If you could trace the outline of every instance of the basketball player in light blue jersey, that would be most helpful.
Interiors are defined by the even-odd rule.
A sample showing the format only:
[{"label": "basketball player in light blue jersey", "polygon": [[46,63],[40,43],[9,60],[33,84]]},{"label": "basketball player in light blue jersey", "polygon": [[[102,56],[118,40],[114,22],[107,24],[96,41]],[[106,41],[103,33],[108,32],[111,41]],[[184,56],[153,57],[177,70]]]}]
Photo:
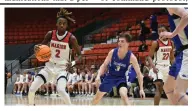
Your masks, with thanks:
[{"label": "basketball player in light blue jersey", "polygon": [[140,88],[140,94],[141,98],[145,98],[145,94],[143,90],[143,75],[141,74],[139,65],[137,59],[132,52],[128,49],[129,43],[130,41],[131,43],[131,38],[129,35],[125,34],[121,34],[119,37],[118,44],[119,47],[111,50],[106,58],[104,62],[101,66],[98,72],[98,74],[96,80],[97,82],[98,80],[99,82],[100,76],[104,74],[107,68],[108,68],[108,70],[105,77],[103,81],[99,87],[99,89],[96,94],[92,102],[93,105],[98,104],[101,99],[106,93],[111,91],[114,86],[116,86],[119,91],[120,96],[123,101],[124,105],[130,105],[127,94],[128,90],[127,89],[127,82],[125,74],[128,69],[129,65],[132,63],[133,66],[137,74],[138,79]]},{"label": "basketball player in light blue jersey", "polygon": [[[188,96],[186,95],[186,91],[188,87],[188,13],[187,9],[183,8],[168,8],[169,16],[169,22],[172,32],[163,32],[160,34],[160,38],[162,39],[167,38],[171,38],[173,41],[176,49],[175,54],[175,63],[170,67],[169,76],[166,82],[165,81],[164,89],[167,96],[170,102],[175,105],[179,104],[180,105],[188,105]],[[174,79],[176,79],[176,83],[174,83]]]}]

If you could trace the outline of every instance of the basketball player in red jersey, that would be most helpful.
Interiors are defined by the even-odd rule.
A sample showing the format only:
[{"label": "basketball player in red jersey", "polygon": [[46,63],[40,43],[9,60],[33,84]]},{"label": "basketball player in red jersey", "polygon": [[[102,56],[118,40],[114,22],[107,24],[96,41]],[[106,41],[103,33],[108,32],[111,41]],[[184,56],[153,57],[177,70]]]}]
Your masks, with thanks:
[{"label": "basketball player in red jersey", "polygon": [[[174,61],[174,54],[173,50],[174,46],[172,41],[169,39],[164,39],[162,40],[158,39],[157,41],[153,41],[151,49],[149,53],[148,60],[152,68],[149,72],[149,75],[153,77],[154,83],[156,87],[156,90],[154,100],[154,105],[159,105],[159,104],[163,89],[163,83],[167,80],[169,71],[169,67]],[[158,28],[158,33],[160,34],[162,32],[168,31],[168,28],[166,26],[162,25],[161,24]],[[175,81],[173,81],[173,84],[175,84]],[[153,57],[153,62],[152,60]]]},{"label": "basketball player in red jersey", "polygon": [[[60,96],[61,95],[62,96],[65,103],[66,104],[71,104],[70,98],[68,94],[65,89],[68,77],[68,71],[70,70],[71,66],[75,65],[76,62],[80,60],[81,60],[81,54],[78,43],[75,36],[71,33],[67,31],[68,25],[69,25],[69,21],[75,23],[75,22],[76,21],[69,17],[72,13],[72,12],[69,13],[68,11],[62,8],[61,7],[60,12],[57,13],[57,20],[56,27],[57,25],[57,30],[53,30],[48,32],[45,36],[45,38],[42,43],[43,44],[47,45],[50,41],[51,57],[49,60],[50,61],[46,63],[45,68],[40,71],[37,75],[29,90],[28,98],[29,102],[29,105],[33,105],[35,104],[34,100],[35,96],[35,93],[40,86],[52,80],[54,82],[57,84],[57,90]],[[70,49],[69,45],[73,47],[77,53],[79,58],[74,61],[70,62]],[[39,45],[36,45],[34,49],[35,51],[35,53],[38,49]]]}]

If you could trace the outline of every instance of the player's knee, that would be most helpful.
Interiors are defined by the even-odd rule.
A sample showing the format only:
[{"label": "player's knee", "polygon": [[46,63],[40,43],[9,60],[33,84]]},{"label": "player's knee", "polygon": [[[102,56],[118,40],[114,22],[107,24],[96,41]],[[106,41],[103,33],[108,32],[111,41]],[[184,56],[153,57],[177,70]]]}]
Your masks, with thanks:
[{"label": "player's knee", "polygon": [[73,88],[71,87],[69,87],[68,91],[71,92],[73,92]]},{"label": "player's knee", "polygon": [[127,89],[123,87],[119,89],[121,90],[119,92],[122,99],[126,99],[127,97]]},{"label": "player's knee", "polygon": [[184,94],[174,91],[173,93],[174,99],[175,97],[176,102],[179,102],[180,97]]}]

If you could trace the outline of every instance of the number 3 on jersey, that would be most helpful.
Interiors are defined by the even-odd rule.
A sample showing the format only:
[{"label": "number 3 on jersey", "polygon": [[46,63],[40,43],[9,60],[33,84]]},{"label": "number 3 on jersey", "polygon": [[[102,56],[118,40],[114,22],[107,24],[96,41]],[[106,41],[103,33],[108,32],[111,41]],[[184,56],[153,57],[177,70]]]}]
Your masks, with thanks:
[{"label": "number 3 on jersey", "polygon": [[163,53],[163,60],[167,60],[169,57],[169,53]]},{"label": "number 3 on jersey", "polygon": [[58,49],[56,49],[56,53],[55,57],[58,58],[60,58],[60,50]]}]

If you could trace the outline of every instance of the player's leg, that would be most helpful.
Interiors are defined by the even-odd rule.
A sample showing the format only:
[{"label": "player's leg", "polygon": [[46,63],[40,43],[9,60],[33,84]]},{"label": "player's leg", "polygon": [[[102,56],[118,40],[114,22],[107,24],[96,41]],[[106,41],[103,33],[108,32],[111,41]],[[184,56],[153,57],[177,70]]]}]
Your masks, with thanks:
[{"label": "player's leg", "polygon": [[69,95],[66,91],[67,90],[65,90],[67,85],[67,81],[68,77],[67,76],[66,77],[67,73],[66,71],[62,71],[60,75],[58,76],[57,81],[57,90],[60,96],[64,98],[63,99],[65,103],[65,104],[70,105],[71,103],[71,101]]},{"label": "player's leg", "polygon": [[74,94],[77,94],[78,90],[78,83],[77,81],[74,85]]},{"label": "player's leg", "polygon": [[88,93],[88,83],[86,82],[84,82],[85,94],[86,96]]},{"label": "player's leg", "polygon": [[23,81],[21,84],[20,90],[21,88],[20,92],[21,96],[24,90],[24,87],[25,83]]},{"label": "player's leg", "polygon": [[70,96],[74,96],[73,93],[74,89],[74,85],[70,84],[68,88],[68,93],[69,91]]},{"label": "player's leg", "polygon": [[50,83],[46,83],[45,90],[46,88],[46,93],[45,94],[46,96],[49,95],[49,87]]},{"label": "player's leg", "polygon": [[27,94],[27,90],[29,82],[26,82],[25,89],[25,94]]},{"label": "player's leg", "polygon": [[99,103],[99,102],[106,93],[111,91],[113,87],[114,85],[115,87],[114,81],[106,79],[105,79],[99,87],[99,88],[96,93],[96,94],[93,99],[92,102],[93,105],[95,105]]},{"label": "player's leg", "polygon": [[188,105],[188,96],[186,95],[186,91],[188,88],[188,50],[184,50],[182,53],[182,57],[181,55],[182,59],[181,66],[178,77],[177,77],[175,90],[174,91],[174,96],[176,100],[176,102],[180,105]]},{"label": "player's leg", "polygon": [[177,104],[182,105],[188,105],[188,96],[186,95],[186,91],[188,87],[188,80],[182,79],[178,76],[177,80],[176,81],[176,87],[174,91],[174,96],[177,103]]},{"label": "player's leg", "polygon": [[30,88],[30,87],[32,83],[33,82],[29,82],[28,84],[28,88]]},{"label": "player's leg", "polygon": [[162,93],[163,89],[163,82],[161,81],[155,81],[154,83],[156,87],[156,89],[154,99],[154,105],[159,105]]},{"label": "player's leg", "polygon": [[82,90],[81,94],[83,95],[85,91],[85,82],[82,82]]},{"label": "player's leg", "polygon": [[89,90],[88,94],[91,95],[92,88],[92,84],[90,83],[88,83],[88,90]]},{"label": "player's leg", "polygon": [[106,93],[107,92],[102,92],[98,90],[96,93],[96,94],[93,99],[92,104],[95,105],[99,103],[99,102]]},{"label": "player's leg", "polygon": [[174,97],[174,95],[173,95],[176,84],[176,80],[175,80],[179,72],[178,70],[178,68],[179,70],[178,65],[181,64],[181,60],[177,58],[179,57],[179,56],[175,58],[175,61],[172,65],[169,70],[169,74],[167,78],[167,80],[165,80],[163,88],[166,95],[171,104],[176,105],[177,103]]},{"label": "player's leg", "polygon": [[53,83],[51,84],[52,94],[56,94],[55,87],[55,85]]},{"label": "player's leg", "polygon": [[37,73],[37,75],[32,83],[30,88],[29,89],[28,97],[29,105],[33,105],[36,103],[34,101],[35,97],[35,93],[38,89],[39,87],[40,89],[41,85],[45,84],[47,82],[48,76],[49,76],[47,71],[44,69],[42,69],[39,73],[38,75]]},{"label": "player's leg", "polygon": [[128,93],[127,84],[123,82],[121,83],[117,86],[118,88],[116,89],[119,89],[119,93],[122,100],[123,100],[123,104],[126,105],[131,105],[131,103],[129,101],[127,94]]},{"label": "player's leg", "polygon": [[95,87],[97,91],[96,84],[94,81],[91,85],[92,85],[92,95],[96,94],[95,93]]},{"label": "player's leg", "polygon": [[71,83],[67,82],[67,85],[66,85],[68,93],[69,93],[69,91]]},{"label": "player's leg", "polygon": [[22,94],[24,92],[25,93],[26,82],[24,82],[23,85],[22,90]]},{"label": "player's leg", "polygon": [[20,92],[22,87],[22,83],[20,82],[18,83],[18,87],[17,94],[21,93]]},{"label": "player's leg", "polygon": [[169,75],[167,79],[164,84],[163,88],[168,99],[171,103],[171,104],[175,105],[176,103],[173,93],[174,93],[174,88],[176,85],[175,77]]},{"label": "player's leg", "polygon": [[14,85],[14,90],[13,92],[15,95],[18,89],[18,85],[17,81]]},{"label": "player's leg", "polygon": [[78,85],[78,93],[81,94],[82,86],[82,82],[79,82]]}]

